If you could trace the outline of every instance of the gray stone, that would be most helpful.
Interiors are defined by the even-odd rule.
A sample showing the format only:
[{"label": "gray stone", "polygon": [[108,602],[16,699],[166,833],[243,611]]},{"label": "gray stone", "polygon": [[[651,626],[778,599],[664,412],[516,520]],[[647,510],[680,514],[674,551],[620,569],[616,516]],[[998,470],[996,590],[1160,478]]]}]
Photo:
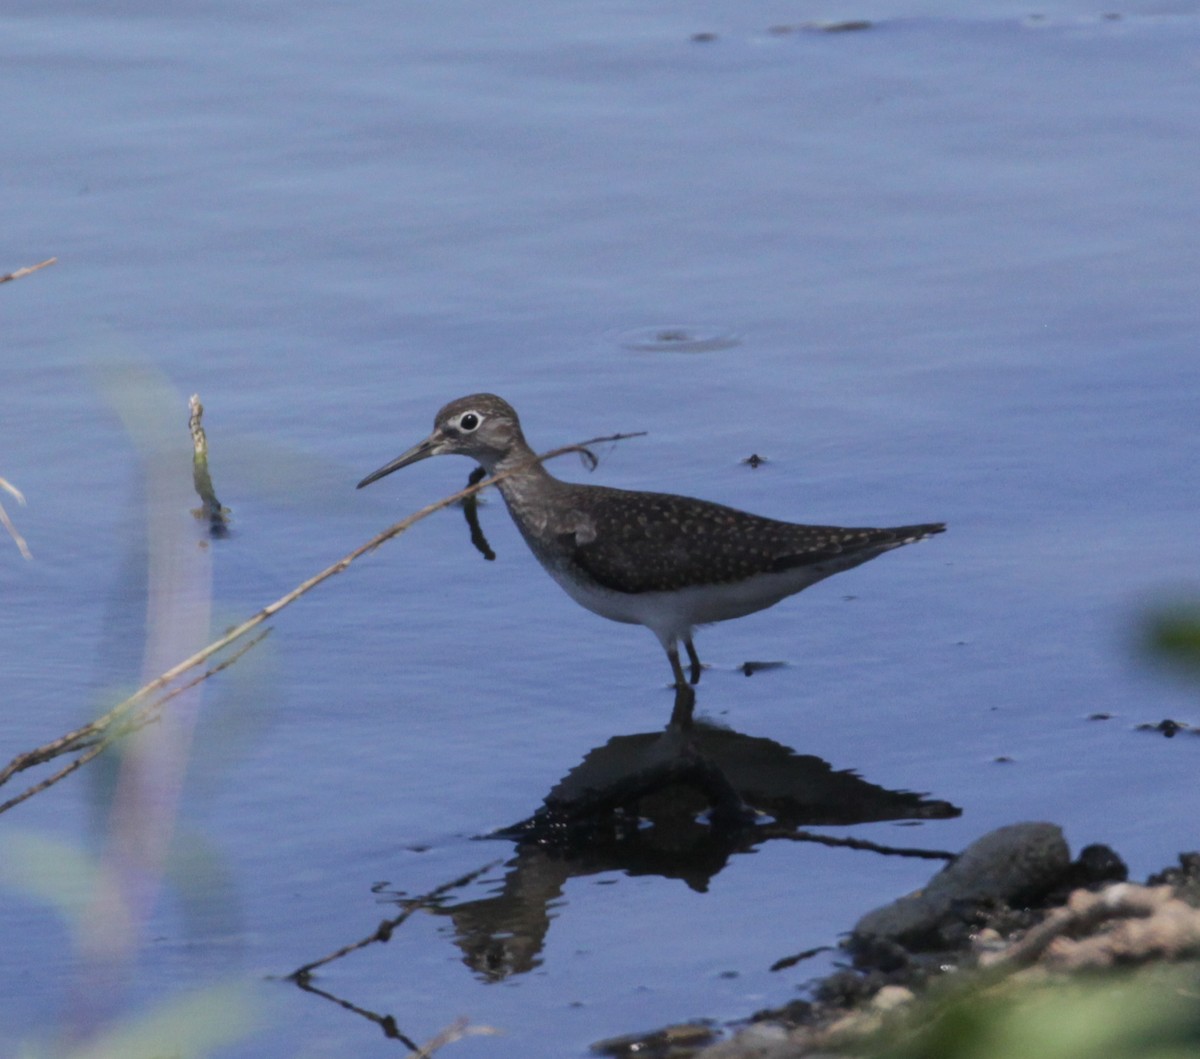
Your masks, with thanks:
[{"label": "gray stone", "polygon": [[961,920],[985,904],[1013,904],[1039,896],[1055,885],[1069,866],[1070,853],[1060,828],[1056,824],[1035,822],[1007,825],[982,836],[932,879],[925,888],[864,915],[853,929],[851,945],[880,940],[894,942],[916,950],[937,946],[943,927]]}]

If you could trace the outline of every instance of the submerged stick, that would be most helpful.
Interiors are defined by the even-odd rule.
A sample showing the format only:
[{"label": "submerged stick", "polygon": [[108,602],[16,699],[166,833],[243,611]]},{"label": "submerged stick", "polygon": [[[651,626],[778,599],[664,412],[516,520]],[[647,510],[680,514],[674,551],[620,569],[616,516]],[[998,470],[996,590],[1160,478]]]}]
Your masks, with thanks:
[{"label": "submerged stick", "polygon": [[777,827],[769,825],[760,829],[758,833],[768,838],[776,838],[799,842],[807,842],[832,847],[837,847],[876,853],[883,855],[935,860],[954,861],[960,854],[951,851],[937,850],[918,847],[898,847],[880,844],[868,840],[819,834],[808,831]]},{"label": "submerged stick", "polygon": [[208,444],[202,421],[204,409],[197,393],[189,398],[189,429],[193,442],[193,479],[194,487],[202,502],[203,507],[194,512],[197,518],[208,518],[210,534],[214,537],[224,537],[228,535],[229,509],[222,506],[216,496],[208,465]]},{"label": "submerged stick", "polygon": [[[0,786],[17,773],[56,757],[91,745],[97,735],[105,732],[155,693],[171,684],[186,672],[202,664],[323,582],[342,572],[354,562],[431,515],[481,491],[524,469],[528,463],[540,463],[573,452],[579,452],[594,460],[587,446],[623,440],[645,434],[637,432],[610,435],[554,449],[476,483],[426,506],[389,527],[238,625],[228,630],[224,635],[161,674],[95,720],[49,743],[15,757],[0,772]],[[0,806],[1,813],[25,798],[19,797]]]},{"label": "submerged stick", "polygon": [[303,965],[285,977],[302,986],[307,986],[313,971],[347,955],[373,944],[388,942],[396,928],[416,912],[429,906],[449,892],[466,886],[502,863],[502,860],[497,859],[456,879],[441,885],[421,896],[403,901],[403,911],[396,916],[381,922],[371,934],[344,946],[325,956]]}]

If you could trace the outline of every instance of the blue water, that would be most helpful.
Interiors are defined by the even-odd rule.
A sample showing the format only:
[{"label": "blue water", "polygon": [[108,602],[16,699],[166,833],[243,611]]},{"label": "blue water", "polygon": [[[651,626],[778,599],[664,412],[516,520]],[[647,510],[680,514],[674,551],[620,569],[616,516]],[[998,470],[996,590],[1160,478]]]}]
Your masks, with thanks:
[{"label": "blue water", "polygon": [[[55,256],[58,264],[1,288],[0,474],[24,490],[28,507],[0,496],[35,554],[28,564],[0,537],[6,760],[75,726],[156,668],[143,652],[187,649],[233,624],[414,509],[465,484],[467,461],[431,460],[356,494],[354,482],[426,435],[442,402],[489,389],[515,404],[536,447],[638,429],[649,435],[605,450],[594,474],[568,457],[554,471],[581,480],[694,494],[781,518],[855,525],[947,520],[948,534],[829,581],[769,612],[702,632],[701,714],[894,788],[923,790],[963,807],[960,819],[829,829],[885,843],[957,849],[990,827],[1030,818],[1059,821],[1073,846],[1110,841],[1141,876],[1194,845],[1196,740],[1135,733],[1138,722],[1197,718],[1194,693],[1138,656],[1136,623],[1153,603],[1195,585],[1197,332],[1200,4],[1133,4],[1111,19],[1082,4],[980,6],[871,4],[851,13],[877,22],[860,33],[803,29],[826,9],[769,11],[732,4],[234,4],[7,5],[0,14],[0,111],[4,131],[2,272]],[[671,701],[662,651],[646,630],[603,622],[577,607],[539,570],[493,497],[480,512],[498,561],[482,561],[454,510],[424,522],[278,616],[268,641],[185,706],[196,715],[166,883],[143,902],[119,968],[90,956],[78,905],[49,891],[87,876],[31,857],[25,840],[54,840],[85,859],[111,846],[104,803],[113,768],[96,764],[4,816],[2,1054],[81,1026],[78,995],[91,995],[99,1025],[122,1025],[213,982],[245,983],[259,1026],[221,1055],[394,1055],[398,1046],[367,1020],[277,978],[361,936],[397,910],[373,886],[420,895],[513,852],[473,837],[522,818],[594,746],[665,723]],[[593,1039],[690,1018],[734,1019],[787,999],[827,961],[769,973],[776,958],[832,942],[866,910],[920,884],[931,865],[785,842],[733,857],[702,894],[676,879],[620,872],[528,878],[549,920],[534,970],[489,983],[464,965],[448,916],[418,913],[381,945],[334,962],[314,984],[426,1041],[460,1015],[505,1032],[453,1044],[447,1055],[579,1055]],[[234,532],[200,551],[187,505],[186,396],[204,399],[214,479]],[[147,550],[165,524],[178,542],[176,618],[147,625]],[[493,896],[507,875],[501,866],[454,893],[448,904]],[[736,668],[749,659],[789,663],[747,679]],[[159,478],[145,448],[177,447]]]}]

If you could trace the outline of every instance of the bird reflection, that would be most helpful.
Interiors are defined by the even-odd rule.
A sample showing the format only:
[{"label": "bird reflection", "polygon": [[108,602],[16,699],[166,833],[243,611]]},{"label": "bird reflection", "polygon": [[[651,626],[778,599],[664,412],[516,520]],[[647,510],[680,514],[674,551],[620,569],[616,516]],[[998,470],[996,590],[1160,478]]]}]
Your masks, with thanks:
[{"label": "bird reflection", "polygon": [[454,939],[468,965],[484,979],[497,981],[537,968],[547,932],[570,878],[617,871],[630,875],[655,875],[679,880],[702,893],[734,853],[744,853],[771,839],[806,840],[895,855],[944,857],[939,851],[885,847],[861,841],[808,834],[799,828],[884,821],[943,819],[960,815],[961,810],[947,802],[906,791],[887,790],[811,755],[802,755],[774,741],[698,722],[691,729],[618,736],[592,751],[552,789],[536,814],[491,836],[515,840],[516,850],[496,891],[486,897],[434,909],[453,922]]}]

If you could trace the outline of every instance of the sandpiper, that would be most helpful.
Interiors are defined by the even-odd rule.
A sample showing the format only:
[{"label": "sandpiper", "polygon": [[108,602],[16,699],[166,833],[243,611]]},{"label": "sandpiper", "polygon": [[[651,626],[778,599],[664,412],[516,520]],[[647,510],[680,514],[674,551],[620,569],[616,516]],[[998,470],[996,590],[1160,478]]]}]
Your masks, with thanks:
[{"label": "sandpiper", "polygon": [[878,529],[804,525],[764,518],[712,502],[680,496],[564,482],[549,474],[525,440],[515,409],[494,394],[474,394],[450,402],[438,412],[430,436],[357,483],[359,489],[401,468],[435,455],[456,454],[472,457],[490,473],[511,472],[497,484],[515,524],[539,562],[571,597],[587,609],[614,621],[644,625],[656,634],[670,661],[677,692],[672,724],[688,724],[695,696],[680,664],[679,643],[687,650],[692,685],[700,680],[701,664],[693,642],[695,627],[760,611],[832,574],[847,570],[892,549],[944,531],[942,522]]}]

